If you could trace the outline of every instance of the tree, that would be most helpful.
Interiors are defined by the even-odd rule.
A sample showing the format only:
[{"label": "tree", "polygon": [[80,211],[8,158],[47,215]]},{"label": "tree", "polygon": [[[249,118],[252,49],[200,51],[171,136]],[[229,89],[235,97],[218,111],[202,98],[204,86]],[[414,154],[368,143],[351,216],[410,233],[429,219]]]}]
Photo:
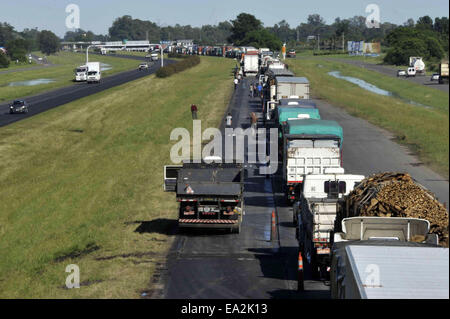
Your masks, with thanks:
[{"label": "tree", "polygon": [[7,68],[9,66],[10,62],[10,61],[7,55],[1,50],[0,51],[0,68]]},{"label": "tree", "polygon": [[266,47],[273,51],[280,50],[282,45],[282,41],[265,29],[259,29],[261,30],[256,30],[248,32],[245,37],[242,41],[242,45],[246,45],[251,46],[258,48],[262,47]]},{"label": "tree", "polygon": [[417,22],[417,25],[416,25],[418,28],[431,29],[433,28],[433,20],[428,16],[422,16],[424,17],[420,17]]},{"label": "tree", "polygon": [[49,55],[55,53],[59,50],[60,40],[53,32],[47,30],[43,30],[39,35],[39,47],[40,51],[47,55]]},{"label": "tree", "polygon": [[18,60],[22,62],[26,62],[27,60],[26,56],[27,52],[27,48],[28,46],[27,41],[21,38],[17,38],[17,39],[9,41],[6,46],[6,47],[8,54],[12,60]]},{"label": "tree", "polygon": [[250,14],[244,13],[240,13],[236,19],[231,21],[232,25],[231,30],[231,35],[229,38],[229,42],[233,43],[236,45],[242,45],[246,44],[243,41],[247,34],[252,31],[257,31],[262,29],[262,22],[254,16]]}]

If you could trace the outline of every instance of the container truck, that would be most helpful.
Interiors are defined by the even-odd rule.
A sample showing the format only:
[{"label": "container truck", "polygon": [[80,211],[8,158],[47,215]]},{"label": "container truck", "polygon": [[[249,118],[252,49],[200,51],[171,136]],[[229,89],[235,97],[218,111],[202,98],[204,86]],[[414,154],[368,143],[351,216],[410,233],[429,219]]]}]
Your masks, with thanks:
[{"label": "container truck", "polygon": [[409,67],[411,67],[415,69],[415,74],[420,75],[425,75],[425,64],[422,58],[423,57],[409,57]]},{"label": "container truck", "polygon": [[295,120],[287,120],[282,129],[282,148],[282,171],[286,196],[289,204],[291,204],[298,200],[302,189],[302,185],[304,177],[309,174],[324,174],[327,168],[341,168],[341,160],[343,137],[343,131],[341,126],[335,121],[330,121],[314,119],[297,119]]},{"label": "container truck", "polygon": [[176,192],[176,198],[179,203],[178,226],[181,228],[211,228],[228,229],[233,233],[239,233],[244,212],[244,200],[243,196],[244,178],[244,174],[243,165],[236,163],[206,163],[183,163],[183,165],[175,165],[165,166],[164,171],[164,187],[165,191],[172,191]]},{"label": "container truck", "polygon": [[[341,225],[342,231],[334,233],[331,255],[330,275],[331,293],[332,298],[338,299],[449,299],[449,249],[437,246],[437,235],[429,233],[430,223],[423,219],[395,217],[375,217],[357,216],[343,219]],[[424,239],[418,242],[415,238]]]},{"label": "container truck", "polygon": [[264,111],[266,116],[265,120],[272,120],[276,107],[277,102],[276,95],[276,77],[293,77],[294,73],[286,69],[268,69],[265,73],[265,82],[266,84],[264,88]]},{"label": "container truck", "polygon": [[309,82],[307,78],[303,77],[288,77],[280,76],[275,78],[276,92],[276,101],[293,96],[297,96],[298,98],[305,99],[310,99],[309,90]]},{"label": "container truck", "polygon": [[244,63],[243,68],[244,76],[251,74],[257,75],[259,68],[259,62],[258,51],[248,51],[244,56]]},{"label": "container truck", "polygon": [[96,82],[96,83],[100,82],[101,78],[101,71],[100,62],[89,62],[85,65],[87,65],[87,77],[86,79],[88,83],[92,83]]},{"label": "container truck", "polygon": [[303,188],[298,201],[293,204],[293,222],[296,227],[296,236],[299,245],[299,249],[303,262],[308,264],[314,275],[317,277],[325,278],[327,273],[327,268],[330,263],[330,253],[332,233],[333,232],[335,219],[343,197],[353,190],[356,184],[363,180],[365,176],[359,175],[344,174],[344,168],[326,168],[323,173],[318,175],[313,174],[304,176]]}]

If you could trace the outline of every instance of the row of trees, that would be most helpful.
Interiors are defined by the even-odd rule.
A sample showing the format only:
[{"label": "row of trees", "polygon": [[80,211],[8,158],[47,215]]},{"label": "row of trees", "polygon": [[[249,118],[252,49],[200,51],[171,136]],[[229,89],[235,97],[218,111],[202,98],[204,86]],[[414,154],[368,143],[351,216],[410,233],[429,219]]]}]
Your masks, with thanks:
[{"label": "row of trees", "polygon": [[21,32],[16,31],[13,26],[7,23],[0,23],[0,47],[3,47],[7,50],[5,55],[2,51],[2,55],[0,58],[0,67],[5,67],[9,66],[10,61],[27,62],[27,53],[39,50],[48,55],[54,53],[59,49],[60,39],[52,32],[47,30],[39,31],[36,29],[25,29]]},{"label": "row of trees", "polygon": [[417,23],[410,21],[403,26],[397,28],[388,34],[386,38],[386,42],[390,48],[384,59],[386,63],[398,65],[406,65],[409,61],[409,56],[419,56],[423,57],[429,62],[436,64],[443,58],[448,55],[449,49],[449,20],[447,17],[435,18],[434,22],[429,16],[425,16],[418,19]]}]

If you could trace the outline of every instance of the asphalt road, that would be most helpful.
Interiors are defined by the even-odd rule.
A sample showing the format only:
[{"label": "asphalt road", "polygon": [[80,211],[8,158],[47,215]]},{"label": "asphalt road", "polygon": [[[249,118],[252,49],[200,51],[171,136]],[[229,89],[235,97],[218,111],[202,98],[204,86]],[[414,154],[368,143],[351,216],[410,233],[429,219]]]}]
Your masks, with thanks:
[{"label": "asphalt road", "polygon": [[[158,289],[154,289],[151,298],[199,299],[220,298],[275,298],[330,299],[329,283],[322,281],[312,280],[309,269],[305,268],[305,292],[297,292],[296,274],[298,250],[292,219],[292,208],[286,205],[281,189],[281,169],[271,179],[258,174],[255,166],[248,165],[246,169],[245,188],[244,194],[246,207],[240,234],[230,234],[226,232],[184,232],[177,235],[168,255],[167,264],[156,275]],[[390,134],[321,100],[316,100],[323,119],[337,120],[344,129],[343,165],[347,173],[361,174],[365,175],[382,171],[398,171],[409,172],[416,180],[436,194],[441,202],[448,204],[448,181],[419,163],[416,157],[410,154],[408,149],[395,143]],[[249,79],[245,79],[236,92],[230,105],[233,118],[233,127],[249,127],[249,113],[253,111],[258,112],[260,105],[258,99],[248,99]],[[270,240],[271,211],[276,211],[277,221],[277,235],[274,241]]]},{"label": "asphalt road", "polygon": [[[26,114],[9,114],[9,103],[0,104],[0,127],[10,124],[35,115],[53,108],[76,100],[131,81],[153,74],[160,66],[160,60],[154,64],[146,71],[139,71],[136,69],[119,73],[114,75],[102,78],[101,83],[89,84],[85,82],[77,83],[67,87],[57,89],[29,97],[21,97],[29,103],[29,112]],[[173,61],[165,60],[164,64],[173,63]],[[140,57],[132,57],[136,60],[141,60]]]},{"label": "asphalt road", "polygon": [[[370,70],[378,72],[393,77],[397,77],[397,69],[391,66],[382,65],[369,63],[363,61],[357,60],[341,59],[335,58],[331,59],[328,60],[336,60],[345,63],[350,64]],[[399,79],[405,80],[413,82],[427,86],[449,93],[449,84],[440,84],[436,81],[430,81],[431,77],[427,75],[423,76],[419,75],[415,77],[399,77]]]}]

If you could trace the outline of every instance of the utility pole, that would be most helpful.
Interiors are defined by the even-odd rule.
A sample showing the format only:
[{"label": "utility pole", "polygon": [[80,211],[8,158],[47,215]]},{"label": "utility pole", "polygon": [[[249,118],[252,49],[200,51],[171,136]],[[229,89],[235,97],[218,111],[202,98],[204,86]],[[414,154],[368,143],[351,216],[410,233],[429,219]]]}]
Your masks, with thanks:
[{"label": "utility pole", "polygon": [[297,30],[297,42],[299,42],[299,29],[297,28],[296,32]]},{"label": "utility pole", "polygon": [[317,37],[318,51],[320,51],[320,36],[318,33]]},{"label": "utility pole", "polygon": [[96,45],[89,45],[86,50],[86,65],[88,62],[88,54],[89,48],[94,46]]},{"label": "utility pole", "polygon": [[345,44],[344,37],[344,33],[343,31],[342,38],[342,52],[345,52]]},{"label": "utility pole", "polygon": [[161,58],[161,67],[165,66],[164,65],[164,53],[163,48],[161,43],[160,47],[161,53],[160,52]]}]

